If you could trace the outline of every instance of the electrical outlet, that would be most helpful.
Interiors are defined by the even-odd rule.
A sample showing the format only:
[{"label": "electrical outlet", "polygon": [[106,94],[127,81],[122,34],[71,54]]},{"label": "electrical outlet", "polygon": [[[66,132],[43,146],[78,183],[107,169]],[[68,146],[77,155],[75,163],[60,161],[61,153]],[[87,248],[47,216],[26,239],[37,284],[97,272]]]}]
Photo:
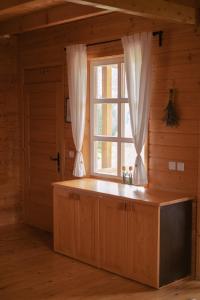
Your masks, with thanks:
[{"label": "electrical outlet", "polygon": [[168,169],[171,171],[175,171],[176,169],[176,162],[174,161],[169,161],[168,164]]},{"label": "electrical outlet", "polygon": [[184,172],[184,162],[177,162],[177,171]]}]

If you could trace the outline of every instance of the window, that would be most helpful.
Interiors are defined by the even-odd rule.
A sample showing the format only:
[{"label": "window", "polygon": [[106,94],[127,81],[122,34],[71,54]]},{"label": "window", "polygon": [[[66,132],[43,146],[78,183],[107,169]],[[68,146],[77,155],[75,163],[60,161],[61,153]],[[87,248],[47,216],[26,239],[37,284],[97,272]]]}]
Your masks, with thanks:
[{"label": "window", "polygon": [[134,146],[132,142],[132,137],[129,108],[123,57],[112,58],[112,59],[93,61],[91,64],[91,103],[90,107],[91,111],[91,174],[96,175],[111,176],[120,177],[122,173],[122,166],[130,167],[134,165],[136,154]]}]

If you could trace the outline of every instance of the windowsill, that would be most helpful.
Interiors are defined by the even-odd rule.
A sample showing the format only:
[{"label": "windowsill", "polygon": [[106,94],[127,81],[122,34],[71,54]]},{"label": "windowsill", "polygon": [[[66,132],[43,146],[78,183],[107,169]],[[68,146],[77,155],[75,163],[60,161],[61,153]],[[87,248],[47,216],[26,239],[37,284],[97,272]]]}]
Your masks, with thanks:
[{"label": "windowsill", "polygon": [[94,175],[89,175],[88,177],[96,179],[100,179],[113,182],[122,183],[123,183],[122,180],[123,179],[115,176],[112,176],[100,174],[96,174]]},{"label": "windowsill", "polygon": [[[89,175],[86,177],[90,178],[102,180],[112,182],[120,183],[125,185],[129,185],[130,184],[123,183],[123,181],[122,177],[110,176],[108,175],[96,174],[94,175]],[[138,186],[139,188],[142,187],[141,188],[145,187],[143,188],[148,188],[148,184],[144,186]],[[135,185],[131,185],[136,187],[138,187]]]}]

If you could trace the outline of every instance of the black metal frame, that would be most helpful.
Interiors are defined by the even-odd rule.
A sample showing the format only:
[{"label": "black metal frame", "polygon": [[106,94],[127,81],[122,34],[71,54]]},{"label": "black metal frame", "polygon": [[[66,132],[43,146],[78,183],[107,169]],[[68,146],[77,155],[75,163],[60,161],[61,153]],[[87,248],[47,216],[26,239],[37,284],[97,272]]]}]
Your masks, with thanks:
[{"label": "black metal frame", "polygon": [[[162,47],[163,43],[163,33],[165,32],[161,31],[155,31],[151,33],[154,37],[158,36],[158,41],[159,47]],[[110,40],[99,42],[87,44],[87,47],[99,45],[103,44],[107,44],[108,43],[121,41],[121,39],[112,39],[114,40]],[[65,50],[67,49],[65,48],[64,48]]]},{"label": "black metal frame", "polygon": [[159,47],[162,47],[163,41],[163,31],[156,31],[152,33],[154,37],[155,36],[158,36],[159,40]]}]

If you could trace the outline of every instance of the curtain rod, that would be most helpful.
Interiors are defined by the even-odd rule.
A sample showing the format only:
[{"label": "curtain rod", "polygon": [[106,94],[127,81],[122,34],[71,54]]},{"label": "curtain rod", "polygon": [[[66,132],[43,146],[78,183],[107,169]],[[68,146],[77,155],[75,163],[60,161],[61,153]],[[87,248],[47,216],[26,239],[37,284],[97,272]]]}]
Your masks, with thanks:
[{"label": "curtain rod", "polygon": [[99,42],[87,44],[87,47],[99,45],[104,44],[115,42],[121,41],[121,39],[115,39],[111,40]]},{"label": "curtain rod", "polygon": [[[86,44],[87,47],[99,45],[110,43],[114,42],[118,42],[122,40],[120,39],[114,39],[112,40],[111,40],[99,42]],[[163,39],[163,31],[156,31],[152,32],[153,37],[154,36],[158,36],[159,40],[158,39],[159,43],[159,47],[162,47]],[[66,46],[64,49],[66,50]]]}]

